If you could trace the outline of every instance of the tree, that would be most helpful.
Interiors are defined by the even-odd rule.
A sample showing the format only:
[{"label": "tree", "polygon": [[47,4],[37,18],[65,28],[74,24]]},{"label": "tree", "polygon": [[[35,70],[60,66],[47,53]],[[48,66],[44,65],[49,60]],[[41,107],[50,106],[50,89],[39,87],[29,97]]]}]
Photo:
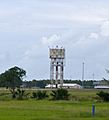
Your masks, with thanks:
[{"label": "tree", "polygon": [[109,93],[107,92],[101,91],[96,94],[104,101],[109,101]]},{"label": "tree", "polygon": [[22,90],[18,88],[15,93],[15,95],[18,100],[22,100],[26,98],[28,98],[26,97],[30,94],[28,93],[26,93],[25,90]]},{"label": "tree", "polygon": [[51,94],[53,100],[68,100],[70,95],[68,92],[68,90],[66,89],[60,88],[62,89],[53,90]]},{"label": "tree", "polygon": [[12,93],[12,97],[15,98],[15,89],[16,87],[20,87],[20,86],[22,83],[23,77],[26,76],[26,71],[21,68],[20,68],[16,66],[14,67],[13,67],[1,74],[0,75],[0,79],[2,83],[4,83],[5,86],[10,89],[11,93]]},{"label": "tree", "polygon": [[44,99],[48,97],[47,92],[45,91],[38,90],[37,92],[33,92],[32,94],[32,98],[36,98],[38,100]]}]

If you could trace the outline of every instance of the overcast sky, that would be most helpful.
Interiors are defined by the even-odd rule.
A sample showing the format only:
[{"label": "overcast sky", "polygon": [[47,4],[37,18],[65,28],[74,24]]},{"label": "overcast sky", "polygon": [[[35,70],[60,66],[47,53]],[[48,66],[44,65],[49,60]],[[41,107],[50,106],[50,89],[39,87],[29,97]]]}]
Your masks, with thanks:
[{"label": "overcast sky", "polygon": [[1,73],[13,66],[19,66],[27,71],[27,76],[25,79],[29,80],[36,79],[45,79],[49,78],[49,71],[50,66],[49,53],[49,47],[62,46],[66,49],[65,74],[65,78],[72,79],[81,79],[82,75],[82,63],[85,62],[85,72],[84,79],[93,79],[93,73],[94,75],[94,79],[102,79],[104,76],[107,80],[109,77],[109,75],[107,74],[105,69],[109,69],[109,0],[0,0],[0,73]]}]

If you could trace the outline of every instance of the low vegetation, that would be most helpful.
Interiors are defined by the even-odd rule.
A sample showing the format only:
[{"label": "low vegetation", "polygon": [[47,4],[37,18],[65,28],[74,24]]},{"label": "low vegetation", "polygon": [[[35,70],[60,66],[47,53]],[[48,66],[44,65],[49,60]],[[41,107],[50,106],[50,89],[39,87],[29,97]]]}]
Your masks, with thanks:
[{"label": "low vegetation", "polygon": [[[13,120],[11,119],[20,120],[45,120],[90,120],[94,119],[97,120],[108,120],[109,108],[109,103],[104,101],[102,102],[98,100],[102,99],[95,93],[101,93],[101,91],[97,90],[89,90],[83,89],[79,90],[73,89],[59,89],[51,91],[52,90],[33,90],[29,89],[29,90],[16,89],[16,99],[12,99],[11,95],[10,90],[2,88],[4,89],[0,89],[0,120]],[[95,115],[96,116],[92,117],[92,107],[93,103],[95,106]],[[104,93],[106,93],[109,91],[107,90],[103,90]],[[56,100],[51,100],[51,98],[53,98]],[[36,97],[39,96],[41,97]]]},{"label": "low vegetation", "polygon": [[107,92],[101,91],[96,94],[104,101],[109,101],[109,93]]},{"label": "low vegetation", "polygon": [[32,98],[34,98],[38,100],[42,100],[43,99],[48,98],[47,91],[43,91],[39,90],[37,91],[32,93]]},{"label": "low vegetation", "polygon": [[69,94],[67,89],[64,89],[60,88],[62,89],[52,90],[52,93],[49,95],[51,95],[53,100],[68,100],[70,95],[71,94]]},{"label": "low vegetation", "polygon": [[[0,87],[4,87],[0,90],[0,120],[14,120],[12,119],[19,120],[69,120],[93,120],[91,119],[100,120],[109,120],[109,102],[108,104],[109,98],[109,94],[106,89],[102,91],[91,89],[77,89],[79,90],[73,89],[65,89],[45,90],[28,89],[28,88],[35,87],[39,88],[44,88],[47,83],[49,84],[51,80],[35,81],[37,80],[23,82],[23,77],[27,76],[26,75],[26,71],[21,68],[15,66],[15,67],[11,68],[0,75]],[[84,81],[84,88],[93,88],[93,81]],[[80,80],[72,81],[66,80],[65,83],[72,82],[73,84],[73,82],[77,83],[81,85],[81,81]],[[95,116],[92,115],[92,107],[93,103],[95,106]],[[102,83],[109,84],[109,81],[103,79]],[[26,89],[20,89],[21,85]]]},{"label": "low vegetation", "polygon": [[[93,120],[91,119],[100,120],[109,120],[109,103],[107,102],[99,102],[89,101],[83,100],[85,101],[79,101],[57,100],[53,101],[45,100],[37,100],[37,101],[33,99],[23,100],[12,100],[12,99],[7,101],[1,100],[0,103],[0,120],[38,120]],[[87,91],[71,90],[70,93],[72,92],[73,93],[78,95],[76,96],[85,96],[86,98],[93,94],[94,96],[96,93],[96,91]],[[92,116],[92,106],[93,102],[95,106],[95,116]],[[4,95],[2,94],[0,94],[1,95],[0,98]],[[0,91],[0,93],[2,92],[4,91]],[[50,92],[49,90],[48,92]]]},{"label": "low vegetation", "polygon": [[17,89],[17,91],[15,93],[15,98],[19,100],[27,99],[27,98],[29,94],[30,93],[26,93],[25,90]]},{"label": "low vegetation", "polygon": [[98,90],[84,89],[77,90],[75,89],[57,89],[53,90],[37,89],[39,90],[33,89],[15,89],[15,98],[13,98],[11,93],[8,89],[2,88],[4,89],[0,89],[0,101],[5,100],[5,101],[8,100],[16,99],[18,100],[22,100],[29,99],[27,100],[33,99],[40,100],[47,99],[48,101],[51,100],[63,100],[78,101],[78,102],[81,101],[81,102],[84,101],[92,101],[96,102],[103,101],[109,101],[109,95],[108,90],[104,90],[102,91]]}]

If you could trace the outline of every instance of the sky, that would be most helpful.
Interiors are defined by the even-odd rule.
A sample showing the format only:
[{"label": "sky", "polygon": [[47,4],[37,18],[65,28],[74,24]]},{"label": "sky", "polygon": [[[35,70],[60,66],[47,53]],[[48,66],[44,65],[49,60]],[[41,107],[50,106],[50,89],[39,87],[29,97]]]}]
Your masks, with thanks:
[{"label": "sky", "polygon": [[27,73],[26,80],[39,79],[49,79],[50,73],[50,69],[49,48],[55,48],[55,46],[64,47],[66,51],[65,54],[66,55],[65,60],[65,64],[64,79],[82,79],[82,64],[84,61],[84,79],[93,79],[100,80],[104,78],[109,79],[109,75],[107,74],[106,69],[109,69],[109,0],[0,0],[0,73],[4,72],[10,68],[16,66],[23,68]]}]

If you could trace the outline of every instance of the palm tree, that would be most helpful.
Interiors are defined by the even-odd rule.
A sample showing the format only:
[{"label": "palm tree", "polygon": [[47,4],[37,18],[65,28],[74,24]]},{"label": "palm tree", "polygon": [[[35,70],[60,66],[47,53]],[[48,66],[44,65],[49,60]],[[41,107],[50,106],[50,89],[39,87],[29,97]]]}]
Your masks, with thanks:
[{"label": "palm tree", "polygon": [[51,94],[53,100],[68,100],[70,95],[68,92],[68,90],[66,89],[60,88],[62,89],[53,90]]},{"label": "palm tree", "polygon": [[18,100],[22,100],[26,98],[27,98],[27,97],[29,93],[25,93],[25,90],[17,89],[17,92],[16,90],[15,95]]},{"label": "palm tree", "polygon": [[44,91],[38,90],[37,92],[33,92],[32,94],[32,98],[34,98],[38,99],[38,100],[47,98],[48,96],[46,91]]}]

